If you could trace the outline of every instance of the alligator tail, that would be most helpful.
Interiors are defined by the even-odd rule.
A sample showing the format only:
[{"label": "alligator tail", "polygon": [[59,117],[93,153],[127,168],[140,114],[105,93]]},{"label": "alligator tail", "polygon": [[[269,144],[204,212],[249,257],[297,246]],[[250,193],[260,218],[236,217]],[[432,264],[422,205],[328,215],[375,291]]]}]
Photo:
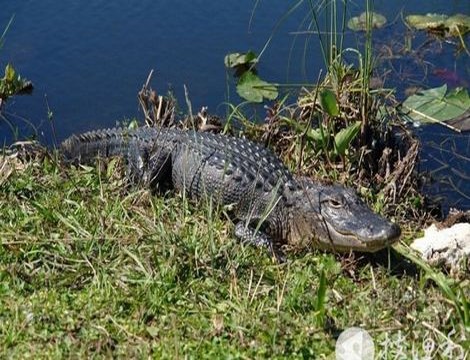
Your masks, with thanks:
[{"label": "alligator tail", "polygon": [[89,163],[98,157],[106,158],[114,156],[126,155],[128,152],[129,146],[133,139],[132,133],[130,130],[122,128],[113,128],[87,132],[79,135],[73,135],[62,142],[60,149],[61,152],[65,161],[70,162],[78,161],[81,163]]}]

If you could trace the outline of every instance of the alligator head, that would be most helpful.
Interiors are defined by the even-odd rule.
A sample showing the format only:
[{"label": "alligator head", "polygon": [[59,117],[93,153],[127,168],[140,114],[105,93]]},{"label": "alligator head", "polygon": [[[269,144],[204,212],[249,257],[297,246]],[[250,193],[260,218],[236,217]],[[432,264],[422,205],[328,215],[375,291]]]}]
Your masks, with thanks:
[{"label": "alligator head", "polygon": [[376,214],[363,202],[353,190],[337,185],[330,185],[315,183],[311,180],[301,179],[299,188],[294,191],[291,204],[293,208],[290,217],[292,238],[289,242],[293,244],[312,245],[319,248],[342,252],[349,251],[374,252],[390,245],[398,240],[401,232],[399,226]]}]

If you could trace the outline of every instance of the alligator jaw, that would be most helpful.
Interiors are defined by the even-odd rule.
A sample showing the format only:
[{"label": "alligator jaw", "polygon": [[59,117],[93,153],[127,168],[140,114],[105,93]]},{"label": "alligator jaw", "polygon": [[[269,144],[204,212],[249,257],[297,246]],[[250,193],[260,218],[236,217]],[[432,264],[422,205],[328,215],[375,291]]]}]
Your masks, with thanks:
[{"label": "alligator jaw", "polygon": [[387,227],[382,229],[383,230],[372,237],[361,237],[360,234],[355,234],[351,232],[343,233],[337,230],[330,224],[326,222],[330,239],[330,243],[329,247],[342,252],[347,251],[370,252],[374,252],[390,246],[399,240],[400,234],[400,229],[398,225],[390,222]]}]

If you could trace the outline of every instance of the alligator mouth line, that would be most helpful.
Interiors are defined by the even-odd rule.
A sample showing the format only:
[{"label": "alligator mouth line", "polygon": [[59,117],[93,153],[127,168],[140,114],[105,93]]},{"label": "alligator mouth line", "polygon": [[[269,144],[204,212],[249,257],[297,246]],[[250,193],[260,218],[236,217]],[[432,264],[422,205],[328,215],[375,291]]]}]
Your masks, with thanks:
[{"label": "alligator mouth line", "polygon": [[337,250],[349,250],[367,252],[374,252],[381,249],[389,246],[395,243],[399,239],[400,235],[399,232],[397,235],[390,237],[373,238],[367,239],[359,237],[358,235],[351,232],[342,232],[337,230],[331,225],[327,223],[328,230],[330,239],[330,244]]}]

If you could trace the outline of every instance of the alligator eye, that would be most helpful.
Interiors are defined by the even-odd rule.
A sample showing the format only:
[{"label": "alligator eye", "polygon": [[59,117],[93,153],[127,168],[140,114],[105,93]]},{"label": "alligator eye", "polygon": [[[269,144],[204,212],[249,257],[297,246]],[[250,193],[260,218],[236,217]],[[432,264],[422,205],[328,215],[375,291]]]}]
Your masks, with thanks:
[{"label": "alligator eye", "polygon": [[341,207],[341,202],[335,199],[329,199],[328,201],[330,206],[334,207],[332,208],[337,208]]}]

